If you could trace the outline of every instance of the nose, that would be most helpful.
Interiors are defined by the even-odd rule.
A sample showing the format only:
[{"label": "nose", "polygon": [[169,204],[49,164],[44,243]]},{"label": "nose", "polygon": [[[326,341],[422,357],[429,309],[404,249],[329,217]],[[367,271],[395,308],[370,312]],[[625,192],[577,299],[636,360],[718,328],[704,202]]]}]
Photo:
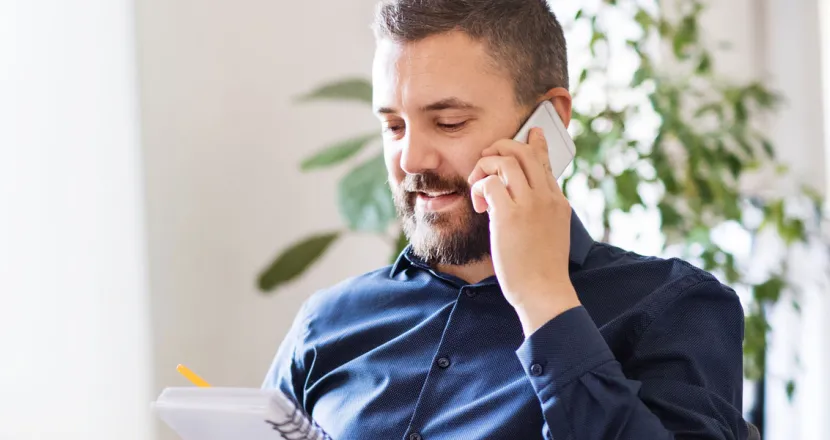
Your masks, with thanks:
[{"label": "nose", "polygon": [[440,156],[435,148],[433,148],[429,141],[425,136],[417,134],[410,130],[405,136],[403,140],[403,146],[400,161],[400,166],[403,171],[408,174],[419,174],[437,169],[440,163]]}]

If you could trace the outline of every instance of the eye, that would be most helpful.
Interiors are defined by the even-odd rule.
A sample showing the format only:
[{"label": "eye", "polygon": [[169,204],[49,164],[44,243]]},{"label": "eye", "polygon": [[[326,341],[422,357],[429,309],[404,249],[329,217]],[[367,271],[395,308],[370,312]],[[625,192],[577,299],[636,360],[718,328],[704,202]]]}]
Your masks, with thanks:
[{"label": "eye", "polygon": [[389,133],[395,135],[400,134],[405,128],[403,124],[399,122],[391,122],[383,124],[383,133]]},{"label": "eye", "polygon": [[442,123],[437,123],[438,126],[442,129],[449,132],[452,132],[461,130],[466,125],[467,121],[462,121],[462,122],[450,124]]}]

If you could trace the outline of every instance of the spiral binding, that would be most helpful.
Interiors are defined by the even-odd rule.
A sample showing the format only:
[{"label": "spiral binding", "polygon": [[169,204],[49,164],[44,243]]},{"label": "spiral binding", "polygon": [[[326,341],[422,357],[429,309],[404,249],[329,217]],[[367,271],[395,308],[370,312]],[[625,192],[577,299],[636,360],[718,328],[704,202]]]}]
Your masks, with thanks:
[{"label": "spiral binding", "polygon": [[278,432],[287,440],[332,440],[330,436],[324,432],[322,428],[307,415],[304,411],[300,409],[296,403],[292,401],[294,409],[290,417],[287,421],[280,423],[275,422],[271,420],[265,420],[267,424],[271,425],[272,429]]}]

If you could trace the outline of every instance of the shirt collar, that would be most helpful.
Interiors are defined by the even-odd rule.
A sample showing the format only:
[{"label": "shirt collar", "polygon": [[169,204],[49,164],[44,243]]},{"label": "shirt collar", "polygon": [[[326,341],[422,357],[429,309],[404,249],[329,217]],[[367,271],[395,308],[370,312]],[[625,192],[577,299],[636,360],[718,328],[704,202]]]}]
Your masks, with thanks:
[{"label": "shirt collar", "polygon": [[[578,266],[583,265],[592,246],[594,241],[575,212],[572,209],[570,232],[570,262]],[[390,271],[390,277],[395,277],[401,272],[409,267],[414,266],[427,270],[432,270],[427,263],[411,253],[411,245],[408,245],[399,255],[392,267]]]}]

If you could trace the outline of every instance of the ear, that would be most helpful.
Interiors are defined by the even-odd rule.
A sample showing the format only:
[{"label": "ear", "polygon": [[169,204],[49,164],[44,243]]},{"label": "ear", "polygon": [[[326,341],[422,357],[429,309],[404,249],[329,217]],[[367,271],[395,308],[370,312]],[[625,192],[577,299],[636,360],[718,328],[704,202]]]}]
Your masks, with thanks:
[{"label": "ear", "polygon": [[537,100],[537,105],[546,100],[550,100],[566,128],[568,128],[572,114],[572,98],[568,90],[561,87],[557,87],[549,90]]}]

